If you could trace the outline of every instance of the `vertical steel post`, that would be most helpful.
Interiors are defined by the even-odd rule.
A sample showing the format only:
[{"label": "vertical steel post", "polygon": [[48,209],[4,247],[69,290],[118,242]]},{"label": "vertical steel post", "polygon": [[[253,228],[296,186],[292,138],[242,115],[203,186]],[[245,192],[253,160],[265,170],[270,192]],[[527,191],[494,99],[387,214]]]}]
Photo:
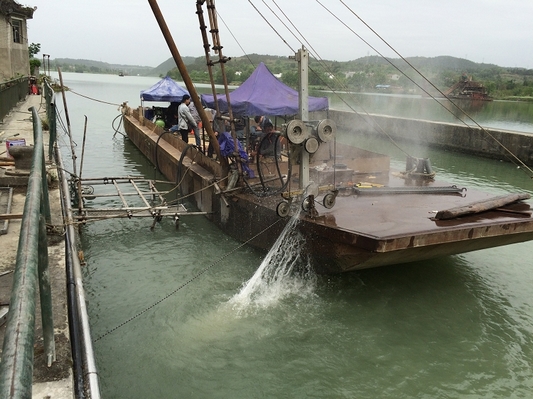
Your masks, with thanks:
[{"label": "vertical steel post", "polygon": [[51,160],[53,159],[53,148],[55,144],[56,140],[57,132],[55,101],[55,96],[53,91],[48,81],[45,80],[43,85],[45,94],[47,116],[49,128],[49,142],[48,159]]},{"label": "vertical steel post", "polygon": [[[296,55],[298,63],[300,80],[299,89],[299,113],[300,118],[304,123],[309,120],[308,101],[308,71],[309,53],[303,46]],[[302,148],[301,151],[299,178],[299,189],[305,190],[309,184],[309,153]]]},{"label": "vertical steel post", "polygon": [[49,368],[56,359],[54,335],[53,313],[52,304],[52,298],[49,267],[48,254],[48,246],[45,219],[42,215],[39,219],[39,234],[38,257],[38,266],[39,288],[41,308],[43,336],[45,352],[47,357],[47,364]]},{"label": "vertical steel post", "polygon": [[42,155],[37,156],[34,154],[32,164],[37,161],[42,165],[36,166],[41,168],[41,178],[42,182],[41,187],[42,187],[41,194],[42,194],[41,209],[48,223],[51,223],[51,215],[46,170],[44,155],[44,149],[42,129],[41,121],[37,112],[36,112],[34,106],[28,109],[32,114],[33,129],[34,143],[34,153],[38,151],[37,141],[40,140],[40,144]]},{"label": "vertical steel post", "polygon": [[77,176],[76,158],[74,142],[72,136],[71,126],[70,121],[68,109],[67,105],[65,92],[65,88],[63,84],[61,69],[58,66],[58,73],[60,81],[63,102],[65,115],[66,120],[67,124],[68,135],[70,140],[70,151],[72,159],[73,175]]}]

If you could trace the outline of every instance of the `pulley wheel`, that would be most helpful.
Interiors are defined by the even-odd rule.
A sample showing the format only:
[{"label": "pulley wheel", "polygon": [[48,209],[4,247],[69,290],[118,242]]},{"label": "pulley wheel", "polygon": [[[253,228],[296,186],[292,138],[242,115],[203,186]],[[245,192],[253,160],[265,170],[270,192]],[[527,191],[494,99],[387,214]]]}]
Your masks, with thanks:
[{"label": "pulley wheel", "polygon": [[288,123],[286,130],[286,135],[289,141],[293,144],[297,145],[303,143],[307,139],[308,135],[307,129],[305,125],[302,121],[298,120],[293,120]]},{"label": "pulley wheel", "polygon": [[323,206],[328,209],[330,209],[334,207],[336,201],[336,197],[334,194],[330,193],[329,193],[325,195],[323,199]]},{"label": "pulley wheel", "polygon": [[304,147],[306,151],[310,154],[314,154],[318,149],[319,148],[319,144],[318,139],[317,139],[314,137],[309,137],[305,142]]},{"label": "pulley wheel", "polygon": [[290,206],[288,202],[287,201],[283,201],[277,204],[276,211],[278,215],[278,216],[283,218],[287,216],[288,216],[290,210]]},{"label": "pulley wheel", "polygon": [[334,121],[330,119],[325,119],[321,121],[320,121],[317,127],[317,134],[319,138],[322,142],[328,142],[333,140],[335,135],[336,129],[336,125]]},{"label": "pulley wheel", "polygon": [[311,201],[309,197],[306,197],[302,202],[301,207],[303,211],[308,212],[311,206]]}]

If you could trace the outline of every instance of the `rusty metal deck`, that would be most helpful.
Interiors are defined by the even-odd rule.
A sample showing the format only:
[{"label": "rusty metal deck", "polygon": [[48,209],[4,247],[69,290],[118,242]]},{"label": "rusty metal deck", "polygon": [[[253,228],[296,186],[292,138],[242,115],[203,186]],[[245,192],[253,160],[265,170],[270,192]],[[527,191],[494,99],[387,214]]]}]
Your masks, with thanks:
[{"label": "rusty metal deck", "polygon": [[[502,207],[474,214],[461,216],[450,220],[438,220],[434,217],[438,212],[452,208],[465,206],[492,198],[492,194],[467,189],[463,195],[453,194],[410,194],[356,195],[338,196],[335,206],[331,209],[317,207],[321,216],[314,219],[303,217],[304,228],[313,238],[313,254],[320,259],[335,257],[340,260],[337,265],[344,271],[433,258],[515,243],[533,239],[533,221],[530,204],[522,201]],[[425,183],[425,187],[447,187],[446,183]]]}]

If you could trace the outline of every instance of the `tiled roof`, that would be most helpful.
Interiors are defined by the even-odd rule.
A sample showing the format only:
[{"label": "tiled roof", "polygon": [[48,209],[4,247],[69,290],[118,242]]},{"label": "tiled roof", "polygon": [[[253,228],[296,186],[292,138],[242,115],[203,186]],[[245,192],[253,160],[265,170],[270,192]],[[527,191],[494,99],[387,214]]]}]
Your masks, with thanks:
[{"label": "tiled roof", "polygon": [[12,16],[10,15],[24,17],[27,19],[33,19],[33,14],[37,7],[31,7],[23,6],[13,0],[0,0],[0,14],[7,16]]}]

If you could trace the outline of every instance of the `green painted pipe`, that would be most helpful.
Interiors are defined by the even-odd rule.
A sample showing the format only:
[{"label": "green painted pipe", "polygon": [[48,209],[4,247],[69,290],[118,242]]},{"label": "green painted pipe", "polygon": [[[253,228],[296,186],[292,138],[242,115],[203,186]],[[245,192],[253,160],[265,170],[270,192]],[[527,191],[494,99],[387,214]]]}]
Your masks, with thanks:
[{"label": "green painted pipe", "polygon": [[[44,156],[42,130],[36,109],[32,107],[34,134],[34,150],[22,220],[21,225],[12,292],[2,352],[2,361],[0,365],[0,397],[4,399],[10,398],[14,399],[31,398],[32,394],[32,381],[35,329],[35,298],[37,286],[38,268],[40,258],[44,260],[44,253],[41,257],[38,251],[47,252],[47,247],[41,234],[47,235],[40,221],[43,208],[43,192]],[[41,301],[46,302],[41,304],[41,310],[43,321],[43,329],[48,331],[44,333],[47,337],[51,328],[53,341],[53,325],[51,296],[45,293],[51,291],[48,277],[41,280],[42,291],[46,294],[41,296]],[[48,265],[42,264],[42,276],[48,275]],[[55,350],[45,347],[46,354],[53,352],[55,358]]]}]

